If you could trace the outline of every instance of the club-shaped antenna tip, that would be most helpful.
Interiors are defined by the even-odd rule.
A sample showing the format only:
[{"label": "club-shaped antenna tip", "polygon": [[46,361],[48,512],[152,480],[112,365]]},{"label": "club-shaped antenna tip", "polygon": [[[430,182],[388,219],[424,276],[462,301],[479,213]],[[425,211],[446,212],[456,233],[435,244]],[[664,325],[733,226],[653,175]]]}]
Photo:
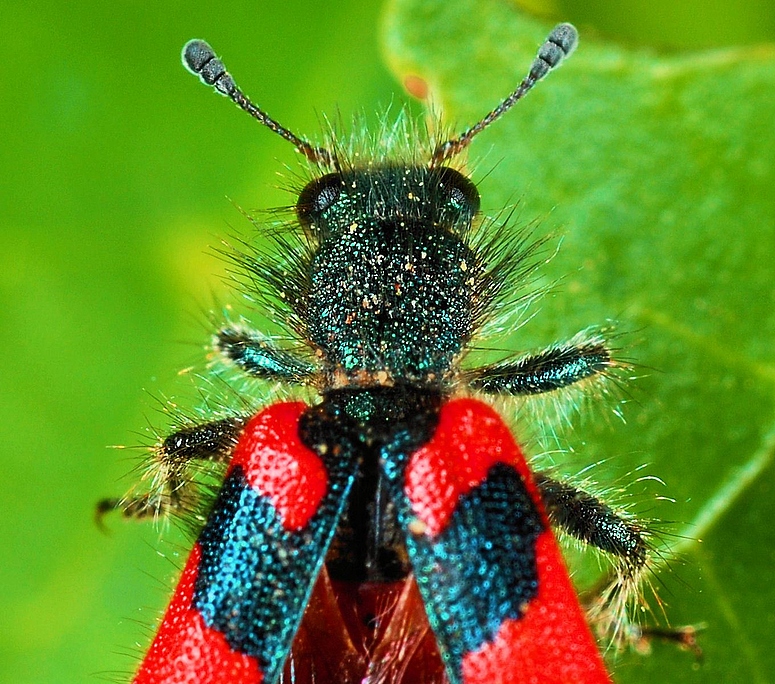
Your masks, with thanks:
[{"label": "club-shaped antenna tip", "polygon": [[578,44],[579,37],[577,29],[571,23],[561,23],[554,28],[548,37],[548,41],[554,43],[563,50],[565,57],[569,56],[576,48]]},{"label": "club-shaped antenna tip", "polygon": [[185,44],[182,50],[181,57],[183,65],[192,73],[199,75],[204,65],[209,61],[215,57],[215,53],[207,42],[200,39],[192,39]]}]

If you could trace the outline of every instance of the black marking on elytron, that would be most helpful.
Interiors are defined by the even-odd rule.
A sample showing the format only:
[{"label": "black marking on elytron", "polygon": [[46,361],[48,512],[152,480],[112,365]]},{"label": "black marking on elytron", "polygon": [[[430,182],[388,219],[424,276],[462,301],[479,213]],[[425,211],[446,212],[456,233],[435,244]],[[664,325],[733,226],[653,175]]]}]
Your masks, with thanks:
[{"label": "black marking on elytron", "polygon": [[274,346],[267,340],[257,335],[231,328],[225,328],[217,333],[215,346],[222,354],[251,376],[268,380],[283,381],[295,384],[302,384],[317,372],[315,367],[298,359],[292,354]]},{"label": "black marking on elytron", "polygon": [[267,682],[273,682],[281,671],[345,503],[358,465],[345,437],[334,443],[327,443],[323,457],[329,477],[329,488],[316,513],[306,527],[298,532],[289,532],[282,525],[279,515],[268,500],[250,487],[241,468],[235,467],[226,478],[207,523],[198,540],[202,553],[194,594],[193,603],[207,625],[223,634],[227,642],[234,650],[256,658]]},{"label": "black marking on elytron", "polygon": [[[459,674],[463,656],[492,640],[505,619],[518,619],[538,590],[534,542],[544,528],[538,512],[517,471],[505,464],[494,465],[483,483],[461,498],[446,529],[433,541],[407,532],[414,516],[403,492],[405,467],[412,454],[433,436],[442,399],[439,393],[407,386],[360,389],[345,389],[328,392],[322,403],[307,412],[299,433],[306,445],[326,453],[327,468],[342,468],[338,488],[333,486],[308,528],[299,533],[286,533],[270,504],[252,491],[236,469],[225,482],[219,501],[200,539],[203,553],[195,603],[208,624],[225,634],[230,646],[257,658],[269,680],[282,666],[328,543],[332,524],[339,520],[335,538],[347,537],[344,548],[362,544],[368,552],[340,558],[335,540],[327,563],[334,579],[353,579],[373,571],[391,573],[384,559],[390,554],[408,553],[447,668]],[[346,514],[340,516],[350,485],[342,463],[356,463],[359,495],[348,499]],[[377,494],[390,497],[395,507],[387,518],[377,503]],[[247,539],[256,553],[237,552],[240,540]],[[398,520],[404,533],[403,543],[399,549],[394,526]],[[360,516],[365,516],[368,524],[360,525]],[[286,601],[271,600],[281,594]],[[232,540],[224,546],[223,537]]]},{"label": "black marking on elytron", "polygon": [[[537,594],[538,586],[535,546],[537,538],[545,529],[541,516],[519,473],[509,464],[496,464],[490,469],[484,482],[460,498],[453,514],[444,530],[434,539],[410,531],[414,515],[403,492],[395,492],[401,503],[399,518],[407,532],[407,547],[431,627],[436,635],[442,657],[454,684],[460,681],[463,656],[492,641],[505,620],[521,618],[526,606]],[[394,462],[395,473],[403,473],[405,466]],[[385,460],[400,461],[404,459],[395,454]],[[403,487],[403,478],[396,480]]]},{"label": "black marking on elytron", "polygon": [[558,390],[588,378],[604,374],[612,365],[611,353],[602,342],[577,343],[554,347],[535,355],[531,355],[514,362],[504,362],[472,371],[470,384],[472,388],[488,393],[498,394],[531,395]]},{"label": "black marking on elytron", "polygon": [[616,557],[624,560],[632,572],[636,571],[643,567],[648,557],[648,546],[643,536],[643,528],[633,521],[624,518],[598,498],[575,486],[552,478],[544,473],[535,473],[535,482],[539,489],[551,523],[576,538]]}]

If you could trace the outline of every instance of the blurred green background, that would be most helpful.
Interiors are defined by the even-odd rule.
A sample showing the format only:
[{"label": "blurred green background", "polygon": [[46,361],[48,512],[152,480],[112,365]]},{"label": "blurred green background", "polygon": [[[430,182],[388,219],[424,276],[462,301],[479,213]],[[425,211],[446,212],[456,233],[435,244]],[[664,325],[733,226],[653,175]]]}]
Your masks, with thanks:
[{"label": "blurred green background", "polygon": [[[315,136],[320,113],[378,112],[404,96],[380,56],[380,3],[349,0],[329,3],[289,0],[283,3],[157,4],[45,2],[2,9],[6,66],[0,72],[2,86],[0,212],[0,327],[5,349],[0,360],[2,491],[0,586],[0,681],[22,684],[94,681],[130,673],[148,635],[148,628],[167,599],[173,559],[176,538],[160,545],[152,527],[109,521],[110,535],[100,534],[92,520],[93,503],[102,496],[123,493],[131,482],[132,460],[104,445],[138,443],[148,423],[163,428],[167,419],[157,411],[156,397],[180,397],[181,406],[197,404],[192,381],[177,372],[192,365],[202,370],[208,311],[214,299],[224,300],[224,263],[211,253],[220,236],[252,229],[227,198],[248,210],[292,203],[276,174],[295,159],[290,147],[202,86],[179,65],[179,49],[188,38],[201,37],[210,41],[247,93],[294,132]],[[744,44],[775,40],[775,11],[771,2],[718,3],[559,2],[532,8],[623,41],[673,48]]]}]

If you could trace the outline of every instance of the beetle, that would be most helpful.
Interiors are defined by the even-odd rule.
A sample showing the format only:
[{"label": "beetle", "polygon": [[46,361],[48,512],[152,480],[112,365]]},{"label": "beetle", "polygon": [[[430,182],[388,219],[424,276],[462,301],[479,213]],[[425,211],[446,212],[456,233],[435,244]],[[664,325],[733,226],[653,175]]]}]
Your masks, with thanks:
[{"label": "beetle", "polygon": [[[485,320],[514,301],[509,295],[533,271],[538,243],[502,230],[488,237],[481,217],[479,193],[459,159],[474,137],[502,115],[577,47],[576,28],[561,23],[550,33],[518,88],[481,120],[457,136],[433,141],[404,120],[384,136],[402,142],[391,154],[348,151],[337,139],[318,147],[285,128],[247,99],[207,42],[192,39],[181,54],[185,67],[291,144],[306,158],[312,176],[298,194],[290,238],[279,237],[280,254],[251,251],[238,257],[254,296],[280,315],[307,350],[287,349],[242,324],[226,324],[215,334],[214,347],[224,360],[253,378],[312,387],[319,395],[315,403],[283,402],[178,428],[153,449],[155,487],[148,493],[100,501],[99,515],[115,509],[135,519],[201,507],[206,519],[157,634],[134,680],[136,684],[287,682],[561,683],[600,684],[611,681],[551,531],[552,525],[612,556],[624,570],[615,590],[641,576],[650,552],[641,525],[578,488],[531,469],[507,424],[483,398],[558,393],[582,382],[604,382],[621,367],[602,335],[584,333],[544,351],[465,370],[460,361]],[[213,498],[198,492],[188,471],[199,461],[224,464],[223,482]]]}]

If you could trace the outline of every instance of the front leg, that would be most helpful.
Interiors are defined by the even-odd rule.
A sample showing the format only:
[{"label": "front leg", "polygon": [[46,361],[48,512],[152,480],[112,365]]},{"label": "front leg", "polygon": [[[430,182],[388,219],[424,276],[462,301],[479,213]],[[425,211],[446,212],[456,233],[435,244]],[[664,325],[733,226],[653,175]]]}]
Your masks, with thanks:
[{"label": "front leg", "polygon": [[469,383],[472,388],[489,394],[524,395],[531,395],[555,391],[590,378],[606,376],[612,369],[621,365],[613,359],[609,348],[601,338],[595,337],[585,340],[579,335],[568,343],[552,347],[535,355],[530,355],[516,361],[501,362],[470,371],[469,376]]},{"label": "front leg", "polygon": [[267,380],[272,380],[295,384],[308,384],[314,377],[317,370],[314,366],[275,346],[267,339],[256,333],[234,328],[225,328],[216,333],[215,348],[225,357],[251,376]]}]

